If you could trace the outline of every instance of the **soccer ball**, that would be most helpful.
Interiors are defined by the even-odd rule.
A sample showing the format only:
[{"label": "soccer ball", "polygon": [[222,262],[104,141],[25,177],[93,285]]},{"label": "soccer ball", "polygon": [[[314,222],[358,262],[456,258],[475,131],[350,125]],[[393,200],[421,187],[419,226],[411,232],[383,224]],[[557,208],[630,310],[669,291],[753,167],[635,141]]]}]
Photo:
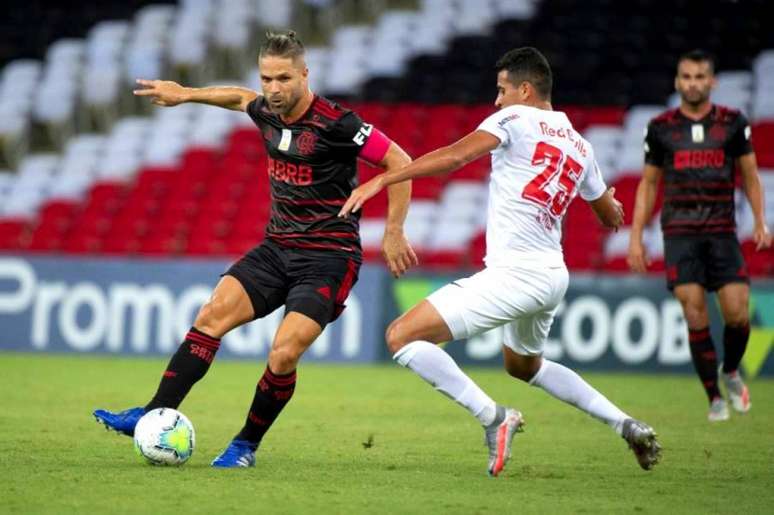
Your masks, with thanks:
[{"label": "soccer ball", "polygon": [[187,461],[193,453],[195,442],[195,436],[194,427],[187,417],[178,411],[170,408],[157,408],[146,413],[137,423],[134,433],[134,444],[136,452],[149,463],[156,465],[181,465]]}]

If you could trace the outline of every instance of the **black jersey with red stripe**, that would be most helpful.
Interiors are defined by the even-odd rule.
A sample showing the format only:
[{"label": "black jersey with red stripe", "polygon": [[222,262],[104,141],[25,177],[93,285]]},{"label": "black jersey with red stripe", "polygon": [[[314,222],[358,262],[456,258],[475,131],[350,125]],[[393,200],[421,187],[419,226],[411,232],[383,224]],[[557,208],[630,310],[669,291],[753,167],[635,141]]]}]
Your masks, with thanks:
[{"label": "black jersey with red stripe", "polygon": [[298,119],[288,124],[269,109],[264,97],[260,96],[248,105],[247,112],[261,131],[268,156],[267,170],[270,182],[272,203],[270,220],[265,231],[266,237],[285,247],[339,251],[360,256],[361,250],[359,235],[359,212],[345,218],[339,218],[337,214],[357,183],[357,159],[373,128],[362,121],[358,115],[323,97],[315,96],[308,110]]},{"label": "black jersey with red stripe", "polygon": [[648,126],[645,138],[645,162],[663,169],[664,201],[661,216],[662,232],[667,236],[718,234],[735,232],[735,208],[734,197],[735,175],[735,159],[753,151],[750,138],[750,127],[744,115],[736,110],[714,104],[708,114],[700,120],[693,120],[687,117],[678,109],[668,110],[652,120]]}]

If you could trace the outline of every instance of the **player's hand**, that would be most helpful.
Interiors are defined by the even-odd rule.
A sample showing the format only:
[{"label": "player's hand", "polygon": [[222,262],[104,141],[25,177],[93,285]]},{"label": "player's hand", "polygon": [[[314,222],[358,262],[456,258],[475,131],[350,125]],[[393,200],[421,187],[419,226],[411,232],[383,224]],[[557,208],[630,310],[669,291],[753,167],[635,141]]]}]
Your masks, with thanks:
[{"label": "player's hand", "polygon": [[338,216],[343,218],[348,216],[351,213],[357,212],[362,207],[365,202],[380,192],[383,188],[382,179],[381,175],[377,175],[377,176],[358,187],[354,189],[342,208],[339,213]]},{"label": "player's hand", "polygon": [[398,278],[413,266],[418,265],[418,259],[413,249],[401,229],[391,229],[387,228],[382,241],[382,254],[393,277]]},{"label": "player's hand", "polygon": [[636,241],[633,239],[630,243],[628,252],[627,263],[631,270],[636,273],[646,273],[649,263],[644,246],[641,241]]},{"label": "player's hand", "polygon": [[150,97],[153,104],[166,107],[171,107],[186,102],[186,88],[173,81],[153,80],[138,79],[137,83],[143,87],[133,91],[134,95],[139,96],[146,96]]},{"label": "player's hand", "polygon": [[766,224],[756,224],[753,231],[753,240],[756,245],[756,252],[764,249],[770,248],[772,244],[772,236]]},{"label": "player's hand", "polygon": [[612,228],[617,232],[618,228],[623,224],[624,218],[624,213],[623,204],[614,196],[615,192],[615,187],[608,188],[608,192],[613,202],[615,211],[615,218],[612,222]]}]

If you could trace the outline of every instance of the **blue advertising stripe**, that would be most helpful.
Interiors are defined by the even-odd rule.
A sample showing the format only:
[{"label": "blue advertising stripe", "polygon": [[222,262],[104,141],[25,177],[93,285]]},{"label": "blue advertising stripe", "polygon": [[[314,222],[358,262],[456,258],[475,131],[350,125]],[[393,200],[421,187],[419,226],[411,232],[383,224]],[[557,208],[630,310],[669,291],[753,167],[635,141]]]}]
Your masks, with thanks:
[{"label": "blue advertising stripe", "polygon": [[[72,352],[147,355],[168,355],[173,352],[188,330],[200,306],[209,298],[211,290],[230,263],[220,260],[130,260],[0,256],[0,350],[44,352]],[[372,362],[383,357],[384,297],[387,275],[382,267],[362,266],[359,279],[346,302],[347,308],[337,322],[328,326],[304,357],[305,361]],[[262,359],[267,356],[274,334],[283,316],[283,307],[268,316],[232,331],[224,337],[219,353],[220,357]]]}]

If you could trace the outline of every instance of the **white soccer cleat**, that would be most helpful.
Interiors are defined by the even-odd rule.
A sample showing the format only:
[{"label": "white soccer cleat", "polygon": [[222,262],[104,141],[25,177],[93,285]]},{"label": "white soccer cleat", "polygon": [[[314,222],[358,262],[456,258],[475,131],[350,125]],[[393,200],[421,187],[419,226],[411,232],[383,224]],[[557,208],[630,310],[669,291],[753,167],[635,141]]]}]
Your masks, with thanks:
[{"label": "white soccer cleat", "polygon": [[710,407],[707,418],[711,422],[727,421],[730,417],[727,404],[725,400],[721,397],[717,397],[711,402]]},{"label": "white soccer cleat", "polygon": [[661,446],[657,440],[655,431],[648,425],[636,419],[629,418],[624,421],[621,435],[635,455],[639,465],[645,470],[649,470],[660,461],[661,455]]},{"label": "white soccer cleat", "polygon": [[738,371],[723,374],[721,366],[720,375],[727,391],[728,397],[735,411],[742,413],[747,413],[751,407],[751,403],[749,389],[742,380]]},{"label": "white soccer cleat", "polygon": [[524,421],[522,415],[519,411],[509,408],[498,406],[497,409],[498,415],[493,424],[485,428],[485,437],[489,451],[488,474],[494,477],[498,475],[503,469],[506,463],[511,456],[511,445],[515,433],[523,431]]}]

